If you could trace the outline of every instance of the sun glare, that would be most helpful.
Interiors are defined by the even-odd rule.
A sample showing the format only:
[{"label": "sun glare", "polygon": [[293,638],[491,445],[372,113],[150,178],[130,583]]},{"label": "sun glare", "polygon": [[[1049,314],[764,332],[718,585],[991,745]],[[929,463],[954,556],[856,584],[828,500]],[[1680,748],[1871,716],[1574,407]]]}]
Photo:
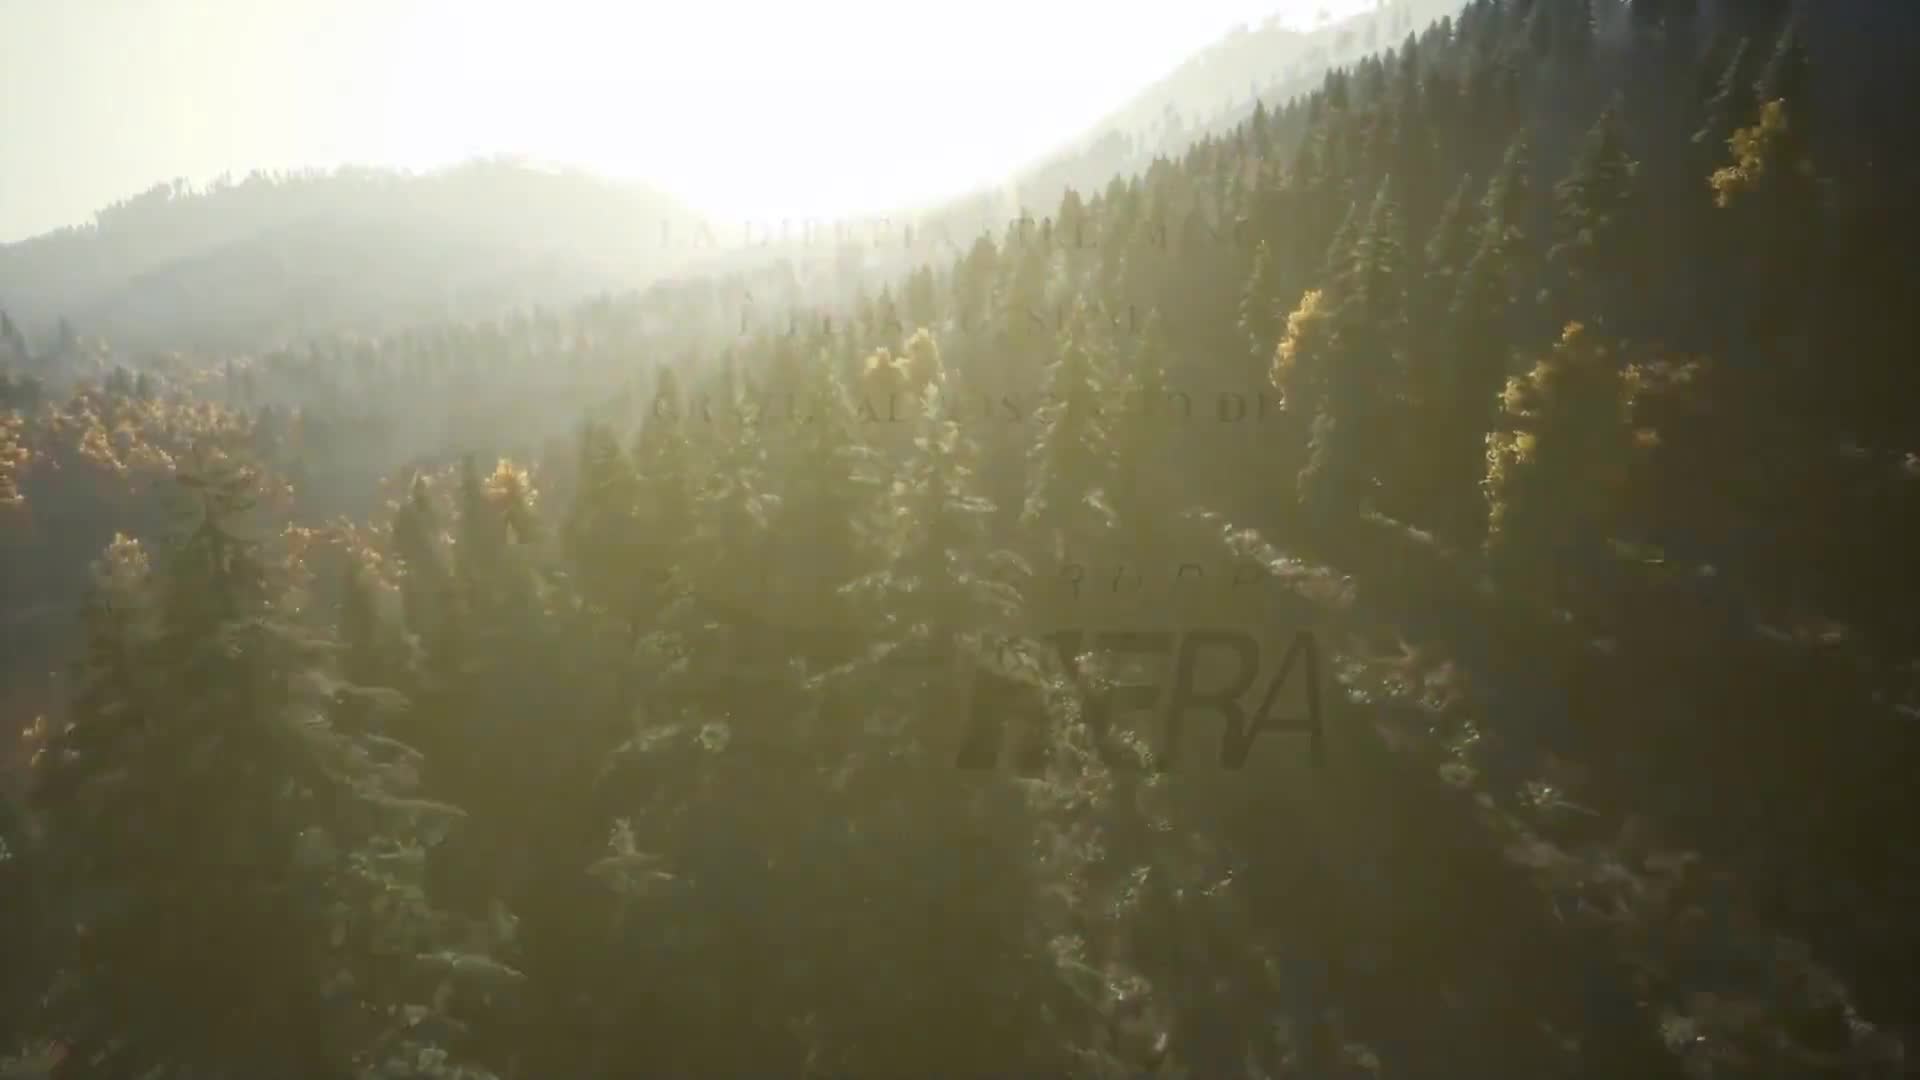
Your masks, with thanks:
[{"label": "sun glare", "polygon": [[602,5],[570,0],[527,7],[426,0],[409,11],[386,56],[381,130],[387,160],[421,169],[480,154],[511,152],[656,184],[722,221],[849,217],[935,200],[988,184],[1078,134],[1237,19],[1269,7],[1237,0],[1201,5],[1184,34],[1078,4],[982,7],[963,17],[870,2],[793,6],[726,0],[693,5]]},{"label": "sun glare", "polygon": [[0,99],[59,101],[60,110],[28,109],[8,118],[9,199],[0,202],[0,238],[10,240],[89,220],[94,211],[161,182],[354,165],[429,170],[479,156],[515,155],[648,183],[722,223],[841,219],[922,207],[990,186],[1069,143],[1237,25],[1312,24],[1321,12],[1351,13],[1375,0],[1191,0],[1172,7],[1132,8],[1083,0],[973,0],[963,5],[898,5],[869,0],[821,0],[800,6],[757,0],[704,0],[691,4],[558,0],[332,0],[321,3],[195,0],[190,13],[150,0],[110,4],[15,4],[23,20],[0,38]]}]

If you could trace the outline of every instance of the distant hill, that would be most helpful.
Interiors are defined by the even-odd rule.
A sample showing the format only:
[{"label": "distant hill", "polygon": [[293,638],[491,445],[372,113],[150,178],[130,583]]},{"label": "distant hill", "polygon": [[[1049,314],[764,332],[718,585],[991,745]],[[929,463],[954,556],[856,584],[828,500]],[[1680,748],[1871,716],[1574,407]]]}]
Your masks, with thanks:
[{"label": "distant hill", "polygon": [[[915,262],[948,260],[956,252],[909,245],[896,236],[859,244],[860,252],[823,239],[718,250],[686,241],[702,227],[701,217],[672,198],[642,186],[498,159],[422,175],[361,168],[221,180],[201,191],[168,183],[98,212],[95,222],[0,247],[0,305],[43,351],[53,349],[63,319],[80,335],[126,349],[252,350],[338,332],[377,334],[435,321],[489,319],[507,312],[647,288],[670,276],[746,277],[756,292],[792,295],[785,284],[811,280],[808,296],[851,298],[861,286],[887,280]],[[875,215],[963,245],[984,230],[999,233],[1021,213],[1050,214],[1069,188],[1092,194],[1241,121],[1260,100],[1272,106],[1317,89],[1325,75],[1458,11],[1462,0],[1385,0],[1377,9],[1304,31],[1268,22],[1238,29],[1180,64],[1081,136],[994,188],[936,206]]]},{"label": "distant hill", "polygon": [[568,303],[593,292],[640,287],[655,279],[680,256],[662,237],[686,234],[698,217],[667,196],[639,186],[496,159],[423,175],[364,169],[271,176],[260,174],[194,191],[182,184],[164,184],[97,213],[95,223],[0,247],[0,305],[37,341],[51,340],[63,318],[81,332],[126,347],[252,347],[329,331],[377,332],[429,319],[491,317],[511,308]]}]

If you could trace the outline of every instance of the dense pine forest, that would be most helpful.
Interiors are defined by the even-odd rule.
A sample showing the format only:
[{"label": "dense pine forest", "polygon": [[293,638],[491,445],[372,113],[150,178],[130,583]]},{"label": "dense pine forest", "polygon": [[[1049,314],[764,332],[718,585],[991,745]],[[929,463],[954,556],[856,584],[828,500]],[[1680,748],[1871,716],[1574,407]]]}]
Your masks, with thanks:
[{"label": "dense pine forest", "polygon": [[[1908,305],[1920,291],[1914,6],[1865,0],[1479,0],[1146,169],[1064,197],[851,297],[707,278],[500,319],[237,353],[122,353],[80,324],[46,340],[0,324],[0,708],[20,739],[0,759],[0,1076],[75,1078],[1156,1077],[1868,1077],[1906,1075],[1920,1014],[1919,815],[1920,386]],[[1239,714],[1169,700],[1227,680],[1192,652],[1195,637],[1256,645]],[[1278,671],[1282,710],[1319,717],[1320,734],[1261,730],[1238,768],[1221,755]]]}]

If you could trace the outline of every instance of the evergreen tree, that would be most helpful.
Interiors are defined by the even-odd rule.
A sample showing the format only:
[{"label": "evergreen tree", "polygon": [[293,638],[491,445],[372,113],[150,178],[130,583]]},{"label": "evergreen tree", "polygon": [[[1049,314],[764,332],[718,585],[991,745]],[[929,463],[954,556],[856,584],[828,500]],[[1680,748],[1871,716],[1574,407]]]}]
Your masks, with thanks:
[{"label": "evergreen tree", "polygon": [[372,574],[361,561],[349,555],[350,562],[341,595],[339,625],[345,652],[343,659],[343,671],[347,680],[364,685],[388,685],[391,681],[386,659],[390,655],[379,612],[378,585]]},{"label": "evergreen tree", "polygon": [[1508,356],[1507,314],[1511,305],[1508,241],[1497,220],[1489,219],[1482,228],[1480,247],[1462,275],[1447,319],[1447,386],[1433,460],[1439,472],[1432,487],[1443,532],[1466,544],[1476,543],[1483,529],[1484,517],[1479,489],[1485,463],[1484,438],[1497,410],[1500,390],[1507,376]]},{"label": "evergreen tree", "polygon": [[1332,235],[1332,241],[1325,253],[1322,265],[1322,276],[1327,279],[1340,280],[1351,271],[1351,260],[1363,221],[1361,208],[1359,202],[1349,203],[1341,223]]},{"label": "evergreen tree", "polygon": [[740,665],[749,661],[765,618],[769,572],[741,574],[741,568],[769,568],[772,564],[772,525],[781,503],[768,478],[762,429],[756,424],[702,428],[701,435],[712,444],[693,494],[686,547],[673,570],[675,600],[663,614],[662,626],[677,635],[688,664],[681,672],[692,685],[704,687],[709,681],[747,677]]},{"label": "evergreen tree", "polygon": [[950,373],[935,371],[915,423],[912,447],[893,484],[886,511],[887,525],[879,538],[888,568],[850,584],[850,592],[862,601],[882,641],[918,640],[939,656],[984,658],[993,652],[995,638],[1011,631],[1021,603],[1017,582],[1030,571],[1011,553],[992,551],[985,542],[994,505],[975,491],[978,448],[963,428]]},{"label": "evergreen tree", "polygon": [[1045,550],[1057,561],[1085,561],[1077,557],[1100,548],[1115,525],[1111,496],[1114,481],[1112,440],[1114,375],[1104,344],[1096,340],[1087,304],[1081,298],[1059,336],[1057,358],[1046,368],[1044,404],[1036,414],[1040,429],[1031,454],[1029,487],[1021,523],[1038,530]]},{"label": "evergreen tree", "polygon": [[1605,325],[1609,312],[1631,308],[1632,293],[1623,287],[1633,252],[1631,207],[1639,164],[1627,155],[1617,102],[1608,107],[1590,131],[1574,163],[1574,171],[1555,188],[1559,243],[1549,252],[1549,261],[1559,264],[1570,279],[1570,289],[1561,306],[1563,315],[1576,302],[1596,312],[1595,325]]},{"label": "evergreen tree", "polygon": [[1257,359],[1270,356],[1278,341],[1280,323],[1278,278],[1280,273],[1272,251],[1264,239],[1259,241],[1255,250],[1252,273],[1245,285],[1240,302],[1239,327],[1250,343]]},{"label": "evergreen tree", "polygon": [[941,316],[938,291],[932,267],[923,265],[909,277],[905,295],[905,306],[907,321],[914,327],[926,327],[935,325]]},{"label": "evergreen tree", "polygon": [[1111,501],[1115,519],[1136,561],[1144,566],[1163,548],[1167,533],[1163,515],[1170,494],[1165,466],[1178,409],[1167,371],[1169,351],[1163,322],[1157,309],[1148,313],[1119,382],[1120,411],[1111,433],[1115,460],[1112,475]]},{"label": "evergreen tree", "polygon": [[639,479],[609,426],[589,421],[581,430],[576,493],[563,528],[563,541],[578,576],[582,594],[587,603],[623,618],[631,625],[642,619],[640,582],[635,576],[628,555],[639,538]]},{"label": "evergreen tree", "polygon": [[1385,380],[1403,361],[1407,306],[1407,257],[1403,229],[1389,179],[1382,183],[1363,222],[1355,215],[1340,229],[1340,240],[1353,239],[1348,252],[1330,252],[1330,285],[1326,290],[1309,292],[1292,316],[1277,354],[1273,381],[1287,399],[1289,410],[1311,419],[1307,464],[1298,477],[1299,501],[1321,528],[1352,516],[1370,495],[1371,471],[1381,450],[1376,440],[1386,433]]},{"label": "evergreen tree", "polygon": [[[643,597],[629,610],[647,613],[647,618],[667,601],[668,580],[680,563],[691,533],[696,462],[688,431],[702,420],[688,403],[683,401],[677,376],[670,368],[660,370],[651,407],[636,437],[631,454],[638,480],[639,536],[628,557]],[[636,641],[644,623],[635,618],[629,624]]]},{"label": "evergreen tree", "polygon": [[57,910],[70,914],[61,975],[40,1027],[68,1048],[62,1075],[130,1075],[157,1069],[213,1074],[371,1076],[398,1053],[415,1076],[486,1076],[448,1068],[436,1038],[457,1030],[443,1011],[458,983],[485,993],[509,986],[519,975],[462,945],[471,935],[429,907],[407,858],[444,838],[461,813],[452,807],[411,798],[403,787],[414,752],[381,736],[348,734],[330,721],[339,703],[370,694],[327,671],[331,641],[294,620],[240,519],[253,506],[249,473],[214,461],[180,477],[199,505],[198,521],[157,574],[137,543],[117,543],[101,569],[82,699],[36,775],[35,798],[45,824]]},{"label": "evergreen tree", "polygon": [[[890,474],[863,437],[858,409],[843,377],[823,355],[808,367],[803,413],[779,472],[777,486],[781,495],[775,534],[792,547],[797,572],[792,580],[780,583],[791,617],[802,615],[828,628],[844,625],[839,588],[862,572],[878,524],[876,503]],[[925,360],[928,370],[938,370],[937,351]],[[918,346],[909,345],[910,357]]]},{"label": "evergreen tree", "polygon": [[1458,276],[1474,253],[1477,241],[1475,206],[1468,199],[1473,186],[1471,178],[1463,176],[1444,206],[1426,249],[1427,292],[1430,299],[1423,309],[1422,324],[1432,323],[1434,315],[1442,313],[1450,306],[1457,287]]},{"label": "evergreen tree", "polygon": [[401,590],[404,621],[424,652],[424,660],[435,673],[442,675],[458,662],[461,613],[453,573],[444,553],[444,529],[425,473],[415,475],[407,500],[396,513],[392,529],[393,547],[404,569]]},{"label": "evergreen tree", "polygon": [[1325,413],[1329,423],[1316,423],[1310,470],[1312,493],[1308,500],[1323,522],[1328,514],[1344,518],[1369,500],[1375,475],[1384,463],[1394,432],[1389,390],[1406,373],[1409,267],[1404,227],[1390,177],[1382,181],[1353,254],[1350,274],[1335,283],[1338,302],[1335,332],[1338,359],[1332,367]]},{"label": "evergreen tree", "polygon": [[1523,132],[1510,143],[1483,199],[1482,210],[1501,232],[1510,251],[1526,236],[1526,222],[1531,211],[1533,194],[1532,181],[1533,164],[1530,139]]}]

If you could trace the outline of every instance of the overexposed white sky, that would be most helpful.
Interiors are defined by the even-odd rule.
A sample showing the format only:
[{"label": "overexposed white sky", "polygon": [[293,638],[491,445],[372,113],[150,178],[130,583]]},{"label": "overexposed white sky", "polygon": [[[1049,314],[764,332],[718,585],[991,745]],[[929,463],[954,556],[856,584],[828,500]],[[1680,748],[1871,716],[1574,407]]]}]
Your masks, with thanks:
[{"label": "overexposed white sky", "polygon": [[1370,0],[1187,0],[1174,4],[1045,0],[907,4],[836,0],[792,4],[729,0],[0,0],[0,243],[90,219],[93,210],[166,179],[350,163],[429,168],[484,154],[515,153],[651,182],[721,220],[842,217],[956,193],[1000,176],[1074,136],[1232,26],[1277,16],[1296,23],[1373,6]]}]

